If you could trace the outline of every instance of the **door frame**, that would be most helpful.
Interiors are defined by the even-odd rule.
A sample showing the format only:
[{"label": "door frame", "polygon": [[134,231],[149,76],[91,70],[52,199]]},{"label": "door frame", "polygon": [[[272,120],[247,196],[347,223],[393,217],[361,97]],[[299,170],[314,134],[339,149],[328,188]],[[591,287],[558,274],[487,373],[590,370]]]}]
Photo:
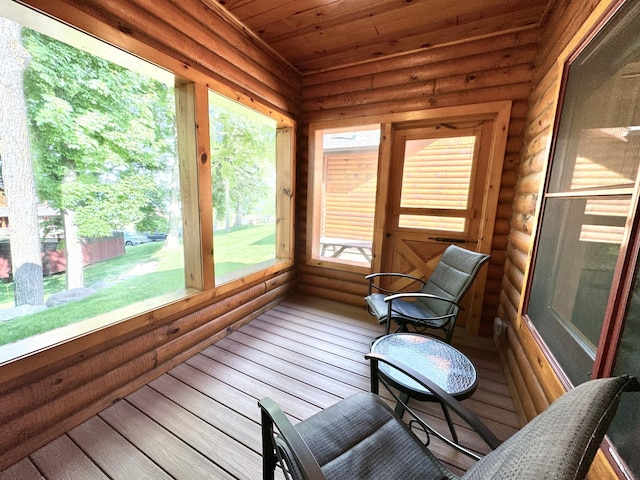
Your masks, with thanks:
[{"label": "door frame", "polygon": [[[383,250],[385,243],[385,228],[390,207],[389,202],[390,188],[389,173],[392,167],[391,162],[394,124],[398,126],[421,121],[464,122],[480,118],[492,121],[488,168],[484,185],[484,199],[481,213],[476,251],[490,254],[496,217],[501,180],[507,141],[512,101],[502,101],[451,107],[447,107],[415,112],[410,115],[395,115],[382,121],[376,204],[385,208],[377,208],[374,223],[372,272],[380,272],[383,264]],[[470,334],[477,335],[480,330],[482,304],[478,302],[465,328]],[[486,269],[482,270],[476,281],[471,294],[475,296],[484,290],[486,279]]]}]

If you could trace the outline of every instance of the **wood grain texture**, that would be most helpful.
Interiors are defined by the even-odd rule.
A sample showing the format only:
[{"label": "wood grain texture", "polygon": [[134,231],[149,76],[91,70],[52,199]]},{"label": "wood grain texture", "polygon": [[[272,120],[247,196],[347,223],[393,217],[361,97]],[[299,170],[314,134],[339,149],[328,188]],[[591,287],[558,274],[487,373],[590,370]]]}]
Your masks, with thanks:
[{"label": "wood grain texture", "polygon": [[5,468],[69,430],[77,426],[118,399],[155,378],[206,347],[226,333],[234,330],[283,299],[292,287],[293,277],[285,273],[280,283],[271,279],[248,286],[244,290],[165,323],[160,322],[138,335],[120,339],[120,345],[106,346],[89,355],[73,357],[70,364],[35,372],[21,379],[22,383],[11,382],[10,390],[0,386],[6,396],[7,413],[2,420],[0,443],[0,468]]},{"label": "wood grain texture", "polygon": [[414,0],[410,2],[393,0],[357,1],[314,0],[303,4],[289,1],[249,0],[251,1],[223,1],[224,7],[269,46],[280,53],[287,61],[305,75],[374,61],[445,44],[454,44],[471,39],[489,39],[505,33],[526,30],[541,24],[550,5],[554,3],[547,0],[528,0],[516,2],[502,2],[494,0],[463,1],[454,3],[444,0]]},{"label": "wood grain texture", "polygon": [[[507,122],[506,148],[502,170],[493,172],[491,182],[492,188],[498,188],[498,205],[485,220],[496,227],[487,238],[492,256],[490,266],[497,267],[498,274],[504,266],[505,251],[508,243],[509,225],[518,177],[517,171],[528,109],[527,100],[530,93],[537,50],[538,33],[530,31],[526,34],[513,32],[495,37],[438,47],[393,58],[382,58],[373,64],[345,67],[303,76],[302,98],[303,124],[298,144],[305,145],[308,123],[357,122],[385,121],[388,117],[391,121],[414,120],[422,112],[427,112],[439,107],[455,108],[463,106],[469,110],[480,102],[511,101],[513,108]],[[365,291],[366,285],[363,278],[350,280],[344,285],[345,278],[336,279],[341,283],[333,283],[327,269],[314,269],[306,247],[307,236],[297,235],[297,251],[307,264],[299,267],[305,274],[300,276],[299,291],[359,305],[363,302],[357,294]],[[308,150],[300,149],[298,156],[298,232],[309,232],[308,215]],[[478,331],[490,335],[492,322],[497,313],[501,280],[489,281]],[[376,221],[379,226],[375,236],[373,265],[381,265],[381,246],[384,236],[379,217],[385,209],[377,208]],[[387,191],[386,176],[382,175],[377,198],[384,200]],[[380,162],[389,162],[390,150],[383,148],[390,142],[382,143],[384,157],[379,156]]]},{"label": "wood grain texture", "polygon": [[[533,418],[563,392],[563,388],[523,317],[523,305],[531,264],[531,250],[539,219],[540,202],[550,158],[551,146],[561,91],[562,67],[576,47],[591,30],[601,15],[615,2],[594,0],[585,2],[573,1],[555,2],[548,11],[540,42],[540,47],[526,121],[514,198],[508,247],[498,315],[512,324],[502,345],[505,359],[508,363],[514,394],[518,400],[526,420]],[[598,455],[588,478],[616,478],[603,455]]]},{"label": "wood grain texture", "polygon": [[66,0],[58,2],[49,2],[45,0],[20,0],[24,4],[32,6],[139,56],[168,69],[178,76],[213,86],[231,98],[241,97],[266,113],[271,110],[292,114],[297,113],[300,77],[295,70],[263,44],[256,42],[239,26],[229,24],[224,17],[215,12],[204,2],[193,0],[183,2],[138,0],[134,2],[120,0],[90,1]]},{"label": "wood grain texture", "polygon": [[[261,477],[261,443],[258,399],[269,396],[279,403],[294,424],[352,394],[370,389],[369,366],[363,355],[369,351],[371,343],[383,330],[364,309],[321,299],[299,295],[279,304],[181,364],[120,400],[10,468],[0,472],[0,479],[117,478],[129,479],[146,478],[223,478],[252,479]],[[511,436],[520,426],[495,344],[489,339],[478,339],[457,331],[453,341],[476,365],[479,375],[479,387],[471,398],[464,400],[465,405],[478,414],[501,439]],[[455,454],[434,440],[430,448],[454,471],[461,473],[473,463]],[[414,402],[413,407],[436,428],[448,430],[441,408],[436,403]],[[476,451],[487,453],[482,441],[454,416],[461,441]],[[391,404],[390,394],[383,392],[383,398]],[[36,467],[44,475],[38,477]]]},{"label": "wood grain texture", "polygon": [[141,452],[136,447],[99,417],[94,416],[68,433],[69,437],[78,445],[82,445],[83,451],[111,478],[129,479],[134,480],[141,478],[152,478],[162,480],[171,478],[168,474]]},{"label": "wood grain texture", "polygon": [[[355,273],[305,264],[309,122],[356,121],[371,116],[385,118],[401,112],[409,119],[418,112],[436,108],[505,100],[513,102],[500,188],[483,316],[490,320],[497,314],[513,327],[503,344],[515,397],[528,419],[563,390],[522,317],[522,304],[529,273],[532,246],[557,109],[563,63],[614,0],[526,0],[515,2],[480,0],[453,2],[442,0],[349,0],[310,0],[304,3],[288,0],[226,0],[223,8],[216,0],[133,0],[60,0],[20,0],[115,45],[172,70],[182,78],[208,85],[261,111],[302,120],[297,138],[295,251],[300,272],[298,290],[360,306],[365,282]],[[237,371],[198,354],[194,357],[209,374],[189,364],[174,364],[247,320],[246,311],[224,312],[213,309],[187,320],[189,332],[182,332],[180,320],[210,303],[218,302],[235,292],[224,291],[195,305],[188,300],[160,320],[151,311],[138,324],[139,332],[116,327],[81,346],[63,344],[40,361],[3,371],[10,380],[0,382],[0,390],[12,400],[2,420],[1,469],[112,403],[117,392],[125,394],[173,366],[173,378],[191,379],[212,398],[217,390],[229,393],[247,418],[253,418],[255,399],[229,385]],[[289,337],[304,350],[319,339],[308,339],[292,327],[285,333],[267,318],[254,321],[251,326],[286,350]],[[280,274],[264,282],[264,291],[271,293],[264,303],[254,299],[247,302],[260,311],[294,287],[294,277],[277,286]],[[3,472],[1,478],[40,478],[34,456]],[[304,417],[319,408],[282,393],[282,400]],[[86,468],[84,457],[63,441],[51,448],[63,448],[77,469]],[[149,369],[149,350],[159,354],[166,363]],[[124,376],[119,380],[101,369],[94,380],[89,373],[99,365]],[[594,469],[608,479],[611,469],[599,458]],[[136,364],[127,353],[113,348],[119,344],[143,362]],[[250,389],[256,379],[240,377],[244,388]],[[343,357],[340,349],[330,347],[325,355]],[[203,326],[216,315],[216,328]],[[278,388],[266,387],[264,391],[280,396]],[[157,342],[169,342],[156,352]],[[248,278],[249,289],[259,282]],[[127,383],[129,374],[141,376]],[[379,225],[376,239],[385,234]],[[52,418],[63,419],[54,426]],[[359,361],[344,358],[351,365]]]}]

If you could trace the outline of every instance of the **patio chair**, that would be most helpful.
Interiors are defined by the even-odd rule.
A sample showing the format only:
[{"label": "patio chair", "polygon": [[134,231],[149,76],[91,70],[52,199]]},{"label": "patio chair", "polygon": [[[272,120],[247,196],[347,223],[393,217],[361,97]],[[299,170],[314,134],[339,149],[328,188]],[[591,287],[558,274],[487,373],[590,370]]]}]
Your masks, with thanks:
[{"label": "patio chair", "polygon": [[[446,343],[450,343],[459,309],[459,302],[474,280],[480,268],[491,256],[471,251],[451,244],[444,252],[439,262],[430,277],[425,280],[401,273],[373,273],[365,277],[369,282],[369,293],[365,300],[369,312],[376,317],[381,324],[386,322],[386,333],[390,333],[391,319],[398,324],[398,331],[408,332],[407,324],[413,325],[416,331],[421,332],[429,328],[444,330]],[[382,277],[405,278],[422,284],[420,290],[411,292],[396,292],[388,290],[374,284],[375,280]]]},{"label": "patio chair", "polygon": [[[372,393],[357,393],[293,426],[278,406],[268,398],[259,401],[262,419],[263,463],[263,480],[273,480],[276,466],[282,467],[286,479],[304,480],[413,479],[473,479],[502,478],[531,480],[550,479],[584,479],[616,410],[621,393],[626,390],[639,391],[636,378],[624,376],[589,381],[568,392],[502,444],[481,421],[437,386],[411,369],[396,363],[388,357],[368,354],[372,361]],[[460,477],[449,472],[377,394],[377,368],[379,361],[393,365],[431,390],[477,432],[492,450]],[[449,441],[454,448],[476,459],[479,455]]]}]

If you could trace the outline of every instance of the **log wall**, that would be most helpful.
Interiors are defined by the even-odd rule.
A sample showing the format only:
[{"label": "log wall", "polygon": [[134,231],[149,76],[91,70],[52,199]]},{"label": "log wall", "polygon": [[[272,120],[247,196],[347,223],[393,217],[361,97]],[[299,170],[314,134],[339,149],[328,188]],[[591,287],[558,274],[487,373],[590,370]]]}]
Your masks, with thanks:
[{"label": "log wall", "polygon": [[[577,37],[581,37],[613,0],[558,0],[546,18],[543,30],[531,29],[467,43],[438,47],[375,62],[308,75],[302,78],[266,50],[252,37],[215,9],[215,2],[155,0],[26,0],[22,1],[186,77],[248,102],[256,100],[263,111],[302,118],[298,131],[296,255],[299,291],[358,305],[367,291],[361,274],[305,265],[308,156],[308,124],[314,122],[380,115],[503,100],[513,100],[510,126],[489,268],[483,318],[497,315],[511,324],[501,339],[504,358],[511,375],[512,389],[521,408],[523,423],[545,408],[563,389],[521,317],[522,304],[557,106],[561,79],[561,66]],[[297,284],[294,271],[288,271],[248,284],[221,297],[206,292],[187,299],[162,316],[150,311],[135,331],[117,325],[82,340],[61,344],[50,352],[18,361],[0,371],[0,391],[3,407],[0,411],[0,471],[219,338],[244,319],[249,319],[281,299]],[[595,462],[595,478],[610,478],[611,472],[605,461]]]},{"label": "log wall", "polygon": [[304,292],[361,306],[367,290],[363,275],[307,265],[305,255],[307,198],[308,152],[308,128],[310,123],[351,118],[365,122],[367,117],[418,111],[442,107],[452,107],[478,103],[509,100],[513,102],[508,138],[488,274],[483,316],[485,321],[481,327],[482,334],[488,334],[497,311],[508,242],[519,159],[534,69],[539,32],[536,28],[471,42],[434,48],[379,61],[303,76],[302,81],[302,120],[298,138],[297,215],[297,261],[299,272],[298,288]]},{"label": "log wall", "polygon": [[74,352],[59,361],[0,384],[3,408],[0,412],[2,431],[0,438],[0,471],[41,447],[187,359],[283,300],[293,285],[294,273],[288,272],[255,285],[204,306],[182,311],[164,321],[157,322],[130,334],[118,336],[88,350]]},{"label": "log wall", "polygon": [[[200,293],[191,291],[186,298],[175,300],[166,307],[146,312],[130,320],[107,326],[77,338],[66,340],[51,348],[5,363],[0,369],[0,470],[4,469],[171,368],[285,298],[295,286],[295,273],[291,266],[258,279],[254,276],[238,288],[209,289]],[[217,90],[276,117],[295,118],[298,112],[300,84],[298,74],[216,10],[214,1],[210,6],[197,0],[57,0],[26,0],[23,2],[174,72],[184,81],[191,81]]]},{"label": "log wall", "polygon": [[[547,170],[559,101],[564,64],[577,46],[586,37],[597,21],[613,2],[608,0],[567,0],[557,2],[549,13],[541,38],[533,89],[529,98],[529,109],[525,120],[520,123],[523,143],[517,170],[511,173],[514,184],[512,209],[505,253],[505,268],[499,300],[498,316],[510,325],[504,334],[499,337],[504,363],[509,372],[514,399],[518,400],[522,423],[527,422],[546,408],[554,400],[564,392],[564,388],[557,377],[522,316],[523,301],[531,264],[531,256],[540,210],[540,202]],[[600,451],[588,477],[596,479],[618,478]]]}]

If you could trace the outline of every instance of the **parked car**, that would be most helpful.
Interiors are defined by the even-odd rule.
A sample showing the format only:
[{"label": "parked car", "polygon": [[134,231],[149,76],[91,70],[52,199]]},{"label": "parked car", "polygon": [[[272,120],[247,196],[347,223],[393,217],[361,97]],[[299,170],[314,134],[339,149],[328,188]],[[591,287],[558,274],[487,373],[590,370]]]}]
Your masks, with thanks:
[{"label": "parked car", "polygon": [[148,237],[144,235],[136,233],[124,231],[124,240],[125,246],[132,246],[147,243],[150,241]]},{"label": "parked car", "polygon": [[145,232],[144,234],[149,240],[154,242],[158,241],[162,241],[166,240],[167,236],[167,233],[155,232],[156,233]]}]

